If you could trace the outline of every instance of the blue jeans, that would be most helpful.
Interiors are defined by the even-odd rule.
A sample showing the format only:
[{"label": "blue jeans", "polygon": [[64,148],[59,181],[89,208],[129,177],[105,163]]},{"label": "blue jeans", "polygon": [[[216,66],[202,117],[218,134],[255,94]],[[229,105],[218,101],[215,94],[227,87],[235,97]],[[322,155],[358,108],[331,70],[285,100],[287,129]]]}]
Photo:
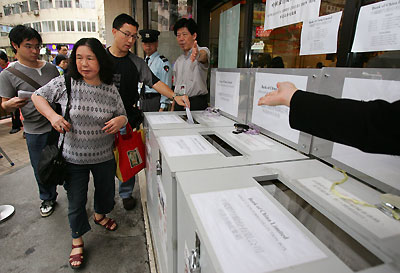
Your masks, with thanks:
[{"label": "blue jeans", "polygon": [[87,195],[90,171],[93,176],[95,190],[94,195],[94,211],[99,214],[106,214],[112,211],[115,203],[114,199],[115,191],[115,173],[116,167],[115,160],[113,159],[108,161],[100,163],[79,165],[70,163],[67,164],[67,175],[64,187],[67,192],[68,202],[68,216],[72,238],[78,238],[91,229],[86,211]]},{"label": "blue jeans", "polygon": [[132,178],[127,181],[122,183],[123,182],[119,181],[119,194],[122,199],[128,198],[132,196],[133,188],[134,190],[135,180],[135,176],[132,177]]},{"label": "blue jeans", "polygon": [[33,134],[25,133],[28,150],[31,164],[33,168],[36,181],[38,185],[40,198],[42,200],[56,200],[57,196],[56,185],[52,185],[50,186],[41,184],[39,179],[37,170],[38,164],[40,158],[41,152],[47,143],[47,139],[50,133],[38,134]]}]

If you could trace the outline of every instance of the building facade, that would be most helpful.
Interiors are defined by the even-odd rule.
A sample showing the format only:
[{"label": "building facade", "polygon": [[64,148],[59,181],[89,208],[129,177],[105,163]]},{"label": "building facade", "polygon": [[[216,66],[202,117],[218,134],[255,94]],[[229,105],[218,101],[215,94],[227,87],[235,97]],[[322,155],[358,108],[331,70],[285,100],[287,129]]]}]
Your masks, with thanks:
[{"label": "building facade", "polygon": [[97,38],[105,45],[104,10],[104,1],[100,0],[29,0],[25,1],[7,0],[2,0],[0,10],[0,27],[1,31],[0,42],[0,48],[5,49],[10,57],[14,56],[11,51],[8,35],[11,28],[16,25],[21,24],[34,28],[41,34],[43,40],[43,44],[48,50],[42,49],[41,54],[45,55],[56,54],[56,44],[67,44],[70,50],[72,50],[72,45],[81,38],[86,37],[93,37]]}]

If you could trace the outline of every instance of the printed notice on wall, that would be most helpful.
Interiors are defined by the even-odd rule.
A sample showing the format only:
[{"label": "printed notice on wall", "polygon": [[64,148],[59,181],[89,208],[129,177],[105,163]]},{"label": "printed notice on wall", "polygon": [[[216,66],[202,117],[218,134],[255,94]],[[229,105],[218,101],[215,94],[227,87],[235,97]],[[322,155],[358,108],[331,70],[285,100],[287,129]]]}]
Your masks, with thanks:
[{"label": "printed notice on wall", "polygon": [[257,273],[274,271],[325,258],[325,254],[259,189],[255,187],[241,189],[195,194],[190,196],[214,250],[217,256],[224,273],[237,273],[248,272]]},{"label": "printed notice on wall", "polygon": [[[298,181],[308,189],[322,198],[327,202],[328,202],[330,207],[333,207],[339,210],[343,213],[380,238],[384,238],[394,236],[400,234],[400,222],[390,218],[376,208],[358,205],[343,199],[333,194],[330,190],[330,188],[333,182],[321,177],[313,177],[311,178],[299,179]],[[335,189],[340,193],[350,198],[362,201],[362,199],[337,186]]]},{"label": "printed notice on wall", "polygon": [[355,36],[352,49],[352,52],[362,52],[379,51],[400,50],[400,1],[396,0],[387,0],[361,7],[358,18]]},{"label": "printed notice on wall", "polygon": [[271,149],[274,144],[273,142],[266,137],[261,135],[252,135],[244,133],[238,134],[228,133],[227,136],[234,141],[239,143],[247,148],[251,151],[256,151],[267,150]]},{"label": "printed notice on wall", "polygon": [[148,115],[147,118],[151,124],[161,124],[178,123],[185,123],[185,121],[177,115],[173,114],[159,114],[155,115]]},{"label": "printed notice on wall", "polygon": [[183,136],[170,136],[160,137],[160,140],[164,147],[167,155],[171,157],[196,155],[213,154],[218,153],[216,149],[210,144],[200,135],[185,135]]},{"label": "printed notice on wall", "polygon": [[300,55],[309,55],[318,54],[337,53],[337,42],[339,26],[342,14],[342,12],[335,13],[324,16],[314,19],[304,20],[301,35]]},{"label": "printed notice on wall", "polygon": [[238,116],[239,100],[240,77],[240,73],[222,72],[216,72],[216,76],[215,107],[231,115],[236,117]]},{"label": "printed notice on wall", "polygon": [[[335,143],[332,152],[332,158],[343,163],[391,186],[400,190],[400,174],[399,170],[400,162],[400,157],[388,155],[366,153],[354,148],[341,144]],[[351,78],[345,78],[343,87],[342,98],[346,98],[365,101],[381,99],[391,102],[400,100],[400,81]]]},{"label": "printed notice on wall", "polygon": [[293,0],[289,1],[273,0],[267,0],[266,3],[265,18],[264,29],[267,30],[276,28],[304,21],[308,19],[317,18],[319,15],[321,0]]},{"label": "printed notice on wall", "polygon": [[306,90],[308,78],[307,76],[300,76],[279,74],[261,73],[256,73],[255,79],[254,96],[251,122],[265,129],[274,133],[295,143],[298,143],[300,134],[298,130],[291,129],[289,123],[289,107],[285,106],[258,106],[258,100],[268,93],[277,89],[276,85],[278,82],[289,81],[293,82],[296,86],[298,88],[302,90]]}]

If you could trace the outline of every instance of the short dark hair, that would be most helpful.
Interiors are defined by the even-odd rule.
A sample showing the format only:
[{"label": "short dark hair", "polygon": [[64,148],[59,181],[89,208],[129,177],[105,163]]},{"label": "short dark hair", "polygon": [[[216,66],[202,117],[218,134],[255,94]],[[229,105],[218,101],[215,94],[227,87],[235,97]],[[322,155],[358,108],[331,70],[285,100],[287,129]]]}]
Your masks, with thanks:
[{"label": "short dark hair", "polygon": [[198,27],[196,23],[192,18],[188,19],[184,18],[182,18],[176,22],[174,26],[174,34],[177,35],[177,31],[182,28],[186,27],[193,36],[194,33],[198,34]]},{"label": "short dark hair", "polygon": [[55,57],[55,62],[57,66],[62,62],[60,61],[67,60],[67,57],[64,55],[60,54]]},{"label": "short dark hair", "polygon": [[6,53],[4,51],[0,50],[0,59],[2,59],[7,62],[8,62],[8,57]]},{"label": "short dark hair", "polygon": [[124,13],[119,15],[114,19],[112,27],[116,29],[119,29],[126,23],[136,27],[138,30],[139,28],[139,24],[129,15]]},{"label": "short dark hair", "polygon": [[37,39],[40,45],[41,43],[42,45],[42,39],[39,33],[34,29],[33,28],[22,25],[17,25],[10,31],[9,35],[10,43],[14,53],[18,51],[12,46],[12,42],[16,44],[19,47],[22,42],[26,39],[28,40]]},{"label": "short dark hair", "polygon": [[100,79],[103,83],[108,84],[112,84],[113,78],[113,65],[112,60],[99,40],[95,38],[83,38],[75,43],[70,57],[71,61],[69,64],[68,74],[76,80],[82,79],[83,77],[78,71],[76,61],[76,52],[79,46],[88,46],[92,50],[96,57],[100,68],[99,73]]},{"label": "short dark hair", "polygon": [[58,52],[59,51],[60,51],[62,47],[67,47],[68,50],[68,46],[64,44],[57,44],[56,48]]}]

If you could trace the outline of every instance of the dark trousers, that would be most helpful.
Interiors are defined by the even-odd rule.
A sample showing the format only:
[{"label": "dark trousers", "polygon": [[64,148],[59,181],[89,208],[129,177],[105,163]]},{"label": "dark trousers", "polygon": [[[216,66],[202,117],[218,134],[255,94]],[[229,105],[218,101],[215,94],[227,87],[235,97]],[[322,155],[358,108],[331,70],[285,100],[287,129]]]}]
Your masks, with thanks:
[{"label": "dark trousers", "polygon": [[20,129],[18,128],[22,127],[22,123],[20,117],[20,109],[18,108],[13,112],[11,113],[12,121],[12,129]]},{"label": "dark trousers", "polygon": [[40,197],[41,200],[56,200],[57,194],[56,189],[56,185],[44,185],[39,182],[38,172],[37,170],[38,164],[42,150],[46,146],[48,137],[50,133],[38,134],[32,134],[26,133],[26,141],[28,149],[31,164],[33,168],[35,177],[38,185]]},{"label": "dark trousers", "polygon": [[80,165],[69,163],[67,165],[67,176],[64,187],[67,192],[68,202],[68,216],[72,238],[78,238],[80,237],[91,229],[86,211],[87,195],[90,171],[93,176],[95,190],[94,195],[94,211],[99,214],[106,214],[112,211],[115,203],[114,199],[115,191],[115,173],[116,167],[115,160],[113,159],[108,161],[96,164],[88,164]]},{"label": "dark trousers", "polygon": [[[189,97],[190,105],[190,109],[191,111],[200,110],[204,110],[208,107],[207,94],[205,95],[201,95],[197,96]],[[175,102],[174,112],[175,111],[184,111],[184,107],[179,105]]]},{"label": "dark trousers", "polygon": [[158,94],[145,94],[145,97],[140,99],[140,107],[143,112],[158,112],[160,108],[160,101],[161,95],[157,93]]}]

